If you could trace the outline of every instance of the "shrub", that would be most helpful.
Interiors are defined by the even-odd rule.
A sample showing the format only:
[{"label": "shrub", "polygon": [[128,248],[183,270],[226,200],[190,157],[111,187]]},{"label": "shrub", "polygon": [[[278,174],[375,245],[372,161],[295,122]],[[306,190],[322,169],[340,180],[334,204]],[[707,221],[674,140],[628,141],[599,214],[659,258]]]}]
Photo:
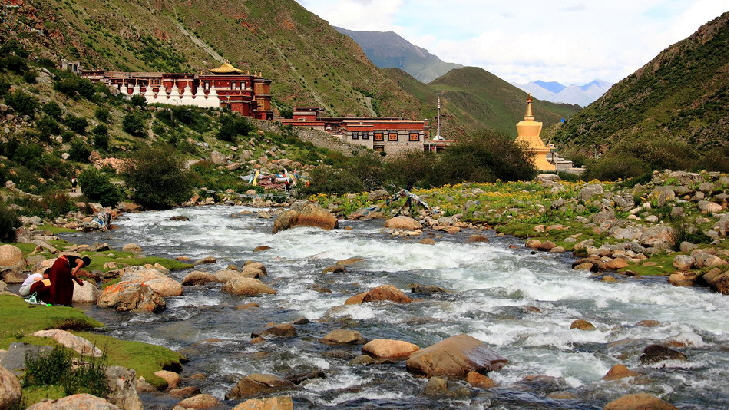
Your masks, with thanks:
[{"label": "shrub", "polygon": [[64,124],[72,131],[78,134],[85,134],[88,123],[86,119],[82,117],[78,117],[70,113],[68,113],[64,119]]},{"label": "shrub", "polygon": [[109,146],[109,139],[108,130],[106,126],[102,124],[98,124],[93,128],[92,133],[94,137],[94,145],[99,149],[108,150]]},{"label": "shrub", "polygon": [[49,116],[45,116],[36,123],[36,126],[42,137],[46,139],[51,135],[56,135],[60,134],[61,130],[59,125],[56,120]]},{"label": "shrub", "polygon": [[438,159],[434,153],[430,153],[419,151],[410,151],[389,160],[386,164],[386,168],[388,183],[401,188],[411,189],[416,185],[430,186],[437,185],[441,182],[436,180],[435,167]]},{"label": "shrub", "polygon": [[4,79],[5,78],[0,78],[0,96],[5,96],[8,92],[10,90],[11,84]]},{"label": "shrub", "polygon": [[101,397],[106,397],[110,391],[106,378],[106,372],[105,357],[88,359],[84,357],[79,358],[75,364],[71,354],[64,348],[57,346],[46,354],[42,354],[35,358],[30,355],[25,356],[25,372],[23,380],[23,387],[61,385],[66,395],[86,393]]},{"label": "shrub", "polygon": [[50,117],[56,120],[60,120],[63,113],[60,105],[53,101],[47,103],[43,106],[42,111]]},{"label": "shrub", "polygon": [[338,168],[334,168],[327,166],[320,166],[310,171],[310,186],[301,191],[306,194],[315,193],[340,194],[354,192],[361,192],[365,189],[362,181],[348,169]]},{"label": "shrub", "polygon": [[80,96],[91,100],[95,93],[94,85],[88,80],[69,72],[62,72],[54,83],[54,89],[73,98],[76,98]]},{"label": "shrub", "polygon": [[71,131],[65,131],[61,134],[62,140],[63,142],[67,143],[71,141],[75,136],[75,133]]},{"label": "shrub", "polygon": [[216,137],[221,140],[231,142],[239,135],[247,135],[255,129],[255,128],[247,118],[234,114],[228,114],[220,118],[220,128]]},{"label": "shrub", "polygon": [[23,79],[26,83],[31,84],[35,84],[36,82],[37,73],[33,70],[28,70],[23,73]]},{"label": "shrub", "polygon": [[147,104],[145,97],[137,94],[138,95],[134,95],[130,98],[130,102],[133,106],[140,107],[140,108],[146,106]]},{"label": "shrub", "polygon": [[109,123],[111,118],[110,117],[110,113],[108,108],[104,107],[97,107],[94,114],[96,118],[100,121],[104,123]]},{"label": "shrub", "polygon": [[71,369],[72,363],[71,355],[62,347],[56,346],[53,350],[46,354],[42,354],[35,359],[30,355],[26,355],[25,360],[25,372],[23,382],[24,387],[36,385],[58,385]]},{"label": "shrub", "polygon": [[123,199],[122,193],[118,186],[112,183],[108,175],[101,171],[94,168],[90,168],[79,175],[78,180],[82,191],[89,200],[98,202],[105,206],[114,206]]},{"label": "shrub", "polygon": [[174,106],[176,107],[171,107],[164,111],[158,111],[156,114],[156,118],[161,122],[171,127],[179,125],[184,125],[200,133],[207,131],[210,126],[210,120],[200,109],[189,106]]},{"label": "shrub", "polygon": [[131,111],[126,114],[123,119],[122,126],[123,130],[129,134],[133,136],[141,137],[145,136],[146,132],[146,119],[143,113],[135,111]]},{"label": "shrub", "polygon": [[16,73],[17,74],[21,74],[27,72],[28,68],[27,63],[25,58],[15,55],[7,55],[3,60],[3,64],[7,69]]},{"label": "shrub", "polygon": [[603,180],[613,180],[639,177],[650,172],[650,166],[643,161],[633,156],[621,153],[619,154],[609,154],[595,160],[590,160],[586,162],[585,180],[590,180],[594,179]]},{"label": "shrub", "polygon": [[39,204],[48,216],[55,217],[65,215],[76,207],[75,205],[65,192],[48,192],[42,196]]},{"label": "shrub", "polygon": [[79,162],[89,162],[89,157],[91,153],[91,149],[89,148],[88,144],[79,138],[74,138],[71,143],[71,146],[69,152],[69,159]]},{"label": "shrub", "polygon": [[22,115],[26,115],[33,116],[38,106],[38,102],[36,98],[19,90],[6,94],[5,99],[6,104],[13,108],[18,114]]},{"label": "shrub", "polygon": [[21,226],[21,224],[15,212],[7,208],[4,203],[0,203],[0,242],[15,242],[16,238],[16,229]]},{"label": "shrub", "polygon": [[183,167],[181,159],[175,155],[174,149],[170,147],[151,147],[136,151],[130,159],[130,164],[125,171],[124,176],[128,186],[133,190],[133,198],[140,204],[148,208],[157,209],[169,208],[189,198],[192,191],[192,182],[190,174]]}]

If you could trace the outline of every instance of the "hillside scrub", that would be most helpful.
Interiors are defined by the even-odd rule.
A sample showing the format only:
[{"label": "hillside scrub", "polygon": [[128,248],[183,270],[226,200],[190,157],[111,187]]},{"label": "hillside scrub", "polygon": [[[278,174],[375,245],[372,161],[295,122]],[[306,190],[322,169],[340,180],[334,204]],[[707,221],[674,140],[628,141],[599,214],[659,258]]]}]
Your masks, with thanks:
[{"label": "hillside scrub", "polygon": [[150,209],[167,209],[183,202],[191,196],[193,186],[191,176],[184,168],[181,160],[172,147],[168,146],[154,146],[144,149],[137,150],[129,159],[128,165],[124,171],[123,176],[127,184],[133,191],[132,195],[133,199],[143,206]]},{"label": "hillside scrub", "polygon": [[94,168],[90,168],[82,173],[78,176],[78,181],[82,191],[89,200],[98,202],[105,206],[114,206],[124,198],[119,187],[112,183],[108,175],[100,170]]}]

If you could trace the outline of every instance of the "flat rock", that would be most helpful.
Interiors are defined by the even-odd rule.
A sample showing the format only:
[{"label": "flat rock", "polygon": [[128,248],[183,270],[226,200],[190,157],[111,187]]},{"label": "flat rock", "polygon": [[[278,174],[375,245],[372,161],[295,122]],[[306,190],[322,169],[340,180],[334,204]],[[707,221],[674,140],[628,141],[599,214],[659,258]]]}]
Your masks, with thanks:
[{"label": "flat rock", "polygon": [[182,285],[185,286],[195,286],[204,285],[210,283],[216,283],[220,281],[217,276],[209,272],[199,271],[192,271],[183,278]]},{"label": "flat rock", "polygon": [[27,408],[26,410],[65,410],[72,409],[115,410],[119,410],[120,408],[104,399],[88,394],[77,394],[55,400],[39,402]]},{"label": "flat rock", "polygon": [[335,216],[328,211],[315,204],[306,202],[305,204],[295,204],[292,209],[279,214],[274,221],[273,228],[273,233],[289,229],[300,226],[304,226],[317,227],[321,229],[328,230],[336,229],[338,226],[338,222]]},{"label": "flat rock", "polygon": [[366,341],[360,332],[354,330],[346,329],[337,329],[330,332],[322,338],[321,337],[320,342],[329,345],[353,345],[362,344]]},{"label": "flat rock", "polygon": [[483,389],[488,389],[496,386],[496,383],[491,379],[489,377],[477,372],[468,372],[466,379],[468,383],[475,387]]},{"label": "flat rock", "polygon": [[105,308],[114,308],[118,311],[138,311],[155,312],[163,310],[166,305],[164,298],[149,287],[144,284],[136,282],[121,282],[114,285],[107,286],[103,291],[97,302],[97,306]]},{"label": "flat rock", "polygon": [[604,407],[604,410],[677,410],[677,408],[669,403],[664,401],[657,397],[646,393],[626,395],[610,402]]},{"label": "flat rock", "polygon": [[262,330],[251,333],[251,338],[262,337],[270,336],[277,337],[289,338],[296,337],[297,333],[296,329],[292,324],[288,323],[282,323],[269,326]]},{"label": "flat rock", "polygon": [[161,370],[153,373],[155,375],[163,379],[167,384],[167,389],[174,389],[178,387],[181,379],[180,375],[178,373],[164,370]]},{"label": "flat rock", "polygon": [[391,339],[374,339],[365,344],[362,349],[363,352],[378,359],[399,360],[405,360],[411,356],[411,354],[419,350],[419,347],[415,344],[403,341]]},{"label": "flat rock", "polygon": [[199,394],[194,396],[187,398],[179,402],[177,406],[188,409],[203,409],[210,408],[218,406],[219,402],[214,396],[207,394]]},{"label": "flat rock", "polygon": [[226,399],[244,399],[263,394],[268,394],[276,392],[295,388],[295,385],[291,382],[274,375],[266,374],[251,374],[240,380],[226,395]]},{"label": "flat rock", "polygon": [[56,329],[49,329],[35,332],[32,336],[41,337],[52,338],[61,345],[75,351],[80,354],[96,357],[101,357],[103,354],[101,350],[96,347],[87,339],[74,335],[66,330]]},{"label": "flat rock", "polygon": [[233,410],[293,410],[293,399],[289,396],[283,396],[281,397],[274,397],[259,399],[250,399],[237,405]]},{"label": "flat rock", "polygon": [[406,362],[406,368],[411,372],[428,376],[452,376],[464,378],[471,370],[481,373],[500,370],[508,361],[489,348],[481,341],[465,334],[460,335],[453,336],[412,354]]},{"label": "flat rock", "polygon": [[386,228],[402,230],[411,231],[422,229],[422,225],[416,220],[412,218],[403,216],[398,216],[387,220],[385,223]]},{"label": "flat rock", "polygon": [[74,281],[73,284],[74,288],[72,298],[72,303],[92,304],[96,303],[101,292],[96,286],[96,285],[85,280],[81,282],[85,285],[81,286]]},{"label": "flat rock", "polygon": [[644,349],[642,354],[640,357],[641,364],[651,364],[666,360],[675,360],[686,361],[687,357],[682,353],[660,345],[650,345]]},{"label": "flat rock", "polygon": [[595,326],[591,323],[590,322],[583,319],[580,319],[573,321],[570,326],[570,329],[589,330],[595,330]]},{"label": "flat rock", "polygon": [[138,254],[142,252],[142,247],[135,243],[128,243],[124,245],[123,244],[122,251],[127,252]]},{"label": "flat rock", "polygon": [[396,303],[412,303],[411,299],[401,291],[393,286],[389,285],[383,285],[372,289],[362,298],[362,303],[381,301],[387,300]]},{"label": "flat rock", "polygon": [[251,278],[239,277],[231,280],[225,283],[222,288],[223,291],[237,296],[257,296],[263,294],[277,294],[276,290],[262,283],[260,280]]}]

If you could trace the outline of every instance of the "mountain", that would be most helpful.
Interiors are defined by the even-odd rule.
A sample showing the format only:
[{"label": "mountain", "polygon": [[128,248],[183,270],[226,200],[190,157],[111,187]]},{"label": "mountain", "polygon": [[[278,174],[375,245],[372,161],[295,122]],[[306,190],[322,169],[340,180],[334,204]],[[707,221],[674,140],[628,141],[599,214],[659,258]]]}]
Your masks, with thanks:
[{"label": "mountain", "polygon": [[606,94],[571,118],[555,135],[554,140],[564,146],[571,146],[583,152],[592,152],[596,147],[604,152],[622,141],[654,141],[676,139],[684,141],[699,149],[726,145],[729,140],[729,117],[726,110],[729,105],[729,11],[701,27],[689,37],[665,49],[647,64],[612,87]]},{"label": "mountain", "polygon": [[420,116],[419,101],[401,90],[372,63],[353,40],[337,32],[325,21],[303,8],[295,0],[139,0],[119,1],[97,0],[72,1],[56,0],[26,0],[18,2],[21,7],[4,7],[0,36],[19,39],[31,52],[57,62],[62,58],[81,60],[83,67],[112,70],[168,71],[197,71],[214,67],[227,60],[240,69],[258,72],[273,80],[272,91],[275,106],[280,109],[301,105],[326,107],[331,114],[390,115]]},{"label": "mountain", "polygon": [[535,81],[524,84],[514,84],[519,88],[531,94],[535,97],[543,100],[562,103],[575,104],[582,106],[586,106],[598,99],[601,96],[610,88],[611,84],[607,82],[599,80],[594,81],[581,85],[572,85],[566,86],[558,82]]},{"label": "mountain", "polygon": [[[515,87],[491,73],[480,68],[465,67],[453,70],[428,84],[423,84],[400,69],[388,69],[387,73],[400,87],[426,104],[431,110],[427,112],[428,118],[434,118],[438,95],[441,97],[442,109],[443,135],[450,138],[481,128],[491,128],[516,137],[516,123],[523,119],[526,103],[527,93]],[[545,129],[560,122],[561,118],[568,118],[579,110],[579,106],[535,100],[533,107],[537,119],[545,123]]]},{"label": "mountain", "polygon": [[427,83],[445,74],[452,69],[464,67],[462,65],[444,62],[434,55],[430,53],[425,49],[412,44],[394,32],[390,31],[383,32],[379,31],[353,31],[342,28],[335,29],[348,36],[358,43],[370,60],[377,66],[381,68],[400,68],[421,82]]}]

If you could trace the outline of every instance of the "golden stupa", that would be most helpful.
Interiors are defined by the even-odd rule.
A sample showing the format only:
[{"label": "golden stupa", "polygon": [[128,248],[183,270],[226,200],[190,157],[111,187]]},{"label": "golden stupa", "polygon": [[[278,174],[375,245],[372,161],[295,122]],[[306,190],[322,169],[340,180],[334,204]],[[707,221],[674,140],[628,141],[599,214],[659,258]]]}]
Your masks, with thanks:
[{"label": "golden stupa", "polygon": [[242,70],[235,68],[232,64],[228,63],[224,63],[219,67],[211,69],[209,70],[213,73],[218,74],[242,74],[243,72]]},{"label": "golden stupa", "polygon": [[552,171],[556,170],[556,166],[547,160],[547,155],[550,151],[550,148],[546,146],[540,137],[542,126],[542,122],[535,121],[532,111],[532,98],[530,94],[527,100],[527,106],[524,120],[516,124],[518,135],[516,141],[518,143],[522,142],[526,144],[533,157],[534,164],[537,170],[542,171]]}]

